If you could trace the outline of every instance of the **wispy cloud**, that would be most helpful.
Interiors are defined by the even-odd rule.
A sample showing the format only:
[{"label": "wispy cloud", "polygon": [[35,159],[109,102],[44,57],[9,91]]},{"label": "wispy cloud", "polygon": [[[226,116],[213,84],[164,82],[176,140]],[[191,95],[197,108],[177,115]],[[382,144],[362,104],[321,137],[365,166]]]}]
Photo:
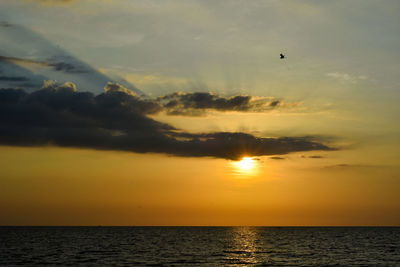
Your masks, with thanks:
[{"label": "wispy cloud", "polygon": [[342,170],[347,169],[349,170],[354,169],[371,169],[382,168],[385,166],[378,165],[360,164],[352,164],[340,163],[342,164],[328,165],[323,167],[323,168],[332,169]]},{"label": "wispy cloud", "polygon": [[313,156],[309,156],[308,158],[316,159],[320,159],[325,157],[321,155],[311,155]]},{"label": "wispy cloud", "polygon": [[91,71],[91,70],[79,65],[65,62],[61,61],[40,61],[33,59],[28,59],[15,57],[1,56],[0,57],[0,62],[4,62],[16,64],[21,65],[26,65],[26,64],[38,67],[50,67],[52,70],[57,71],[61,71],[67,73],[86,73]]},{"label": "wispy cloud", "polygon": [[26,2],[31,2],[40,4],[46,6],[66,6],[72,4],[74,2],[76,2],[76,0],[21,0],[19,1]]},{"label": "wispy cloud", "polygon": [[364,75],[351,75],[347,73],[337,72],[332,72],[325,74],[329,77],[339,80],[339,81],[352,83],[354,84],[360,82],[358,81],[366,80],[368,77]]},{"label": "wispy cloud", "polygon": [[8,145],[51,145],[109,150],[131,151],[141,153],[162,153],[179,156],[200,157],[212,157],[230,159],[239,159],[244,155],[253,156],[276,155],[299,151],[328,150],[333,150],[312,137],[295,137],[261,138],[246,133],[236,132],[192,133],[182,131],[170,125],[157,121],[145,116],[159,111],[163,107],[155,101],[141,99],[136,95],[125,88],[111,84],[107,85],[104,93],[97,95],[87,92],[78,92],[73,82],[60,85],[51,82],[45,84],[41,90],[29,93],[16,89],[0,89],[0,143]]},{"label": "wispy cloud", "polygon": [[16,57],[0,56],[0,62],[12,63],[17,64],[31,64],[41,66],[47,66],[49,65],[45,62],[37,61],[38,60],[20,58]]},{"label": "wispy cloud", "polygon": [[270,157],[270,159],[277,160],[284,160],[285,158],[284,157],[274,156],[272,157]]}]

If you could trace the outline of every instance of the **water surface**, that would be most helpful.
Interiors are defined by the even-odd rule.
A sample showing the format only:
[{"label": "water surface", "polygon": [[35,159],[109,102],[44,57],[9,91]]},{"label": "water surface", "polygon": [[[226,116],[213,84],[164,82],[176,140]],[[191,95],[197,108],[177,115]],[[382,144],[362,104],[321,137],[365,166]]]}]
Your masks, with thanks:
[{"label": "water surface", "polygon": [[173,266],[294,266],[319,266],[323,265],[364,266],[400,266],[400,228],[396,227],[0,227],[0,265],[14,265],[18,264],[35,265],[41,264],[100,265]]}]

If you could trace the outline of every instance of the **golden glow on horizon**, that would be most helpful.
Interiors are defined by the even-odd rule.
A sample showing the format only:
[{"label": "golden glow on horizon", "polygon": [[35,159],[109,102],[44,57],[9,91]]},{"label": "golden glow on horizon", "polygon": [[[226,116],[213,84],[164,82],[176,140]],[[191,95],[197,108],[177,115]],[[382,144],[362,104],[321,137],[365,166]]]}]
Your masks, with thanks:
[{"label": "golden glow on horizon", "polygon": [[[255,157],[244,160],[254,167],[243,172],[235,166],[241,166],[243,162],[228,162],[224,159],[172,157],[158,154],[145,154],[50,147],[12,147],[0,146],[0,225],[186,225],[255,225],[262,226],[283,225],[398,225],[400,204],[398,170],[394,168],[336,165],[335,159],[316,159],[308,158],[315,153],[304,153],[288,155],[285,160],[276,160],[263,157],[259,160]],[[242,246],[251,246],[253,241],[248,232],[243,229],[242,234],[250,238]]]},{"label": "golden glow on horizon", "polygon": [[256,172],[258,163],[257,165],[257,161],[250,157],[243,157],[240,161],[236,161],[232,162],[232,166],[233,165],[235,169],[235,173],[241,175],[254,175]]}]

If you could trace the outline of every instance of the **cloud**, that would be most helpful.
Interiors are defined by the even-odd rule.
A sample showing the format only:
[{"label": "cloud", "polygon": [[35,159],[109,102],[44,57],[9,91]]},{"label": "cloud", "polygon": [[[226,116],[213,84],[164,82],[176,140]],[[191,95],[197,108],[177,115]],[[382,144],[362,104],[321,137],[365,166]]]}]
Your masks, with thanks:
[{"label": "cloud", "polygon": [[343,82],[347,82],[355,84],[359,82],[358,81],[366,80],[368,77],[364,75],[351,75],[346,73],[336,72],[326,73],[327,76],[338,80]]},{"label": "cloud", "polygon": [[11,63],[18,64],[22,64],[26,63],[29,64],[33,64],[41,66],[47,66],[48,64],[44,62],[34,60],[30,59],[25,59],[16,57],[0,56],[0,62]]},{"label": "cloud", "polygon": [[275,157],[270,157],[270,159],[277,160],[283,160],[286,158],[282,157],[274,156]]},{"label": "cloud", "polygon": [[53,80],[45,80],[43,83],[42,89],[53,90],[58,91],[67,90],[65,91],[77,92],[77,89],[75,84],[71,82],[67,82],[61,85],[57,84],[57,82]]},{"label": "cloud", "polygon": [[29,79],[25,78],[27,77],[17,76],[0,76],[0,81],[18,82],[24,81],[28,81]]},{"label": "cloud", "polygon": [[0,144],[7,145],[36,146],[50,145],[107,150],[129,151],[140,153],[162,153],[171,155],[193,157],[212,157],[236,160],[245,155],[250,156],[277,155],[298,151],[331,150],[333,149],[309,137],[296,137],[262,138],[245,133],[235,132],[191,133],[182,131],[170,125],[156,121],[146,116],[158,111],[161,107],[154,101],[142,99],[120,86],[113,84],[107,84],[105,92],[97,95],[87,92],[79,92],[73,83],[66,83],[60,86],[53,82],[46,82],[41,90],[30,93],[16,89],[0,89]]},{"label": "cloud", "polygon": [[46,64],[54,69],[52,70],[59,71],[63,71],[67,73],[85,73],[90,72],[90,70],[83,68],[85,67],[78,66],[74,64],[62,62],[49,62]]},{"label": "cloud", "polygon": [[341,163],[343,164],[328,165],[323,167],[323,168],[330,169],[338,169],[342,170],[349,169],[347,170],[356,169],[373,169],[380,168],[384,167],[380,165],[360,164],[351,164]]},{"label": "cloud", "polygon": [[77,0],[22,0],[25,2],[31,2],[38,3],[45,6],[58,6],[69,5],[76,1]]},{"label": "cloud", "polygon": [[5,21],[1,21],[0,23],[0,27],[10,27],[13,25]]},{"label": "cloud", "polygon": [[279,100],[264,97],[264,98],[248,96],[246,95],[239,95],[226,98],[212,93],[197,92],[195,93],[187,93],[178,92],[159,97],[156,99],[165,109],[168,115],[178,115],[195,116],[204,115],[207,110],[226,111],[258,112],[263,112],[275,109],[279,107],[288,106]]},{"label": "cloud", "polygon": [[127,94],[136,97],[140,97],[137,94],[123,86],[117,83],[108,82],[104,89],[107,92],[112,93],[119,92]]},{"label": "cloud", "polygon": [[318,155],[311,155],[313,156],[309,156],[308,158],[319,159],[324,158],[324,156]]},{"label": "cloud", "polygon": [[333,165],[329,165],[324,167],[325,168],[348,168],[359,167],[359,165],[345,164],[337,164]]},{"label": "cloud", "polygon": [[65,62],[54,62],[53,60],[49,61],[40,61],[32,59],[27,59],[15,57],[0,56],[0,62],[11,63],[16,64],[23,65],[27,64],[39,67],[49,67],[53,69],[51,70],[57,71],[61,71],[67,73],[86,73],[91,72],[91,70],[82,66],[78,64],[74,64]]},{"label": "cloud", "polygon": [[[220,112],[234,111],[241,112],[265,112],[283,108],[288,109],[298,106],[300,103],[287,103],[271,97],[257,97],[245,95],[238,95],[229,97],[225,97],[209,92],[197,92],[191,93],[175,92],[147,101],[146,106],[152,101],[153,109],[152,114],[159,112],[165,111],[167,115],[198,116],[203,116],[212,110]],[[52,70],[71,74],[77,74],[94,73],[94,70],[79,63],[75,63],[72,58],[63,56],[54,57],[44,61],[16,57],[0,56],[0,62],[9,63],[19,66],[34,68],[51,68]],[[121,84],[108,82],[105,88],[106,91],[114,92],[119,91],[126,94],[132,94],[139,100],[139,95],[128,89]],[[0,81],[16,82],[29,81],[29,79],[21,77],[0,76]],[[131,85],[137,92],[142,93],[139,89]],[[64,62],[68,60],[72,62]]]},{"label": "cloud", "polygon": [[[316,159],[320,159],[325,158],[325,156],[319,155],[310,155],[312,156],[301,155],[301,158],[307,158]],[[324,137],[320,137],[319,140],[327,139],[331,139],[329,137],[323,138]]]}]

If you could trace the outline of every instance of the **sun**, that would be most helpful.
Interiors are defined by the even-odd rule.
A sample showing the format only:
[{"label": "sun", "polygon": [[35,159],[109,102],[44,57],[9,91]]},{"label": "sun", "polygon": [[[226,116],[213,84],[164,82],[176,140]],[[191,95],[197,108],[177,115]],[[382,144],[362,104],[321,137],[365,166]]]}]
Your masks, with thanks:
[{"label": "sun", "polygon": [[257,166],[257,161],[250,157],[244,157],[239,161],[232,162],[233,166],[235,167],[236,171],[235,173],[242,175],[248,175],[253,174]]},{"label": "sun", "polygon": [[243,157],[239,162],[238,160],[237,165],[241,170],[246,171],[251,170],[254,166],[254,162],[252,158],[248,157]]}]

